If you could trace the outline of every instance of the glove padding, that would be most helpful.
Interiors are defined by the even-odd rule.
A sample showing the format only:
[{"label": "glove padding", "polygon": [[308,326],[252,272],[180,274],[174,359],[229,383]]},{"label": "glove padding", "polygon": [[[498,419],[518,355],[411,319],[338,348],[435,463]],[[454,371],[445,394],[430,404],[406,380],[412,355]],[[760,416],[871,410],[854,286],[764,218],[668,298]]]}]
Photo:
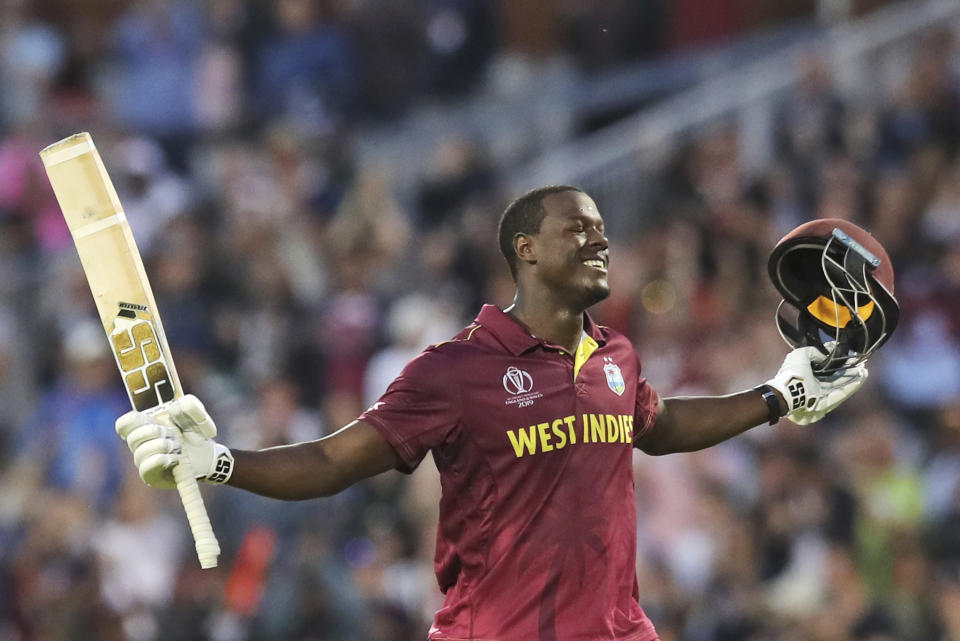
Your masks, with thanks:
[{"label": "glove padding", "polygon": [[798,425],[805,425],[818,421],[857,391],[867,378],[868,372],[864,363],[843,369],[827,377],[816,377],[811,366],[822,361],[827,357],[814,347],[802,347],[793,350],[786,357],[776,376],[766,383],[782,394],[787,403],[788,409],[787,418]]},{"label": "glove padding", "polygon": [[179,463],[180,457],[186,455],[197,478],[212,483],[225,483],[232,473],[233,457],[227,447],[212,440],[217,434],[216,425],[199,400],[193,395],[186,395],[169,404],[166,416],[133,411],[123,415],[116,422],[116,431],[127,444],[134,456],[134,462],[143,481],[150,487],[168,489],[177,487],[171,470]]}]

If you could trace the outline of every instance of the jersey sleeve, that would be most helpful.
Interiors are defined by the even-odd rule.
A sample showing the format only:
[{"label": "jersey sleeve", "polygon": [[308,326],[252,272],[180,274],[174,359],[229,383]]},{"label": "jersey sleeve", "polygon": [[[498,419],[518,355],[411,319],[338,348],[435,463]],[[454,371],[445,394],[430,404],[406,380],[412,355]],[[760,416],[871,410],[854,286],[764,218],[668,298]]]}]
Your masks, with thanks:
[{"label": "jersey sleeve", "polygon": [[404,463],[396,469],[406,473],[412,472],[430,450],[442,444],[460,421],[459,388],[450,375],[451,369],[444,355],[432,348],[422,353],[408,364],[403,371],[390,385],[384,395],[357,418],[377,429],[397,453]]},{"label": "jersey sleeve", "polygon": [[639,375],[638,379],[634,418],[634,433],[633,442],[635,443],[655,424],[658,414],[658,409],[660,397],[656,391],[647,381],[645,377]]}]

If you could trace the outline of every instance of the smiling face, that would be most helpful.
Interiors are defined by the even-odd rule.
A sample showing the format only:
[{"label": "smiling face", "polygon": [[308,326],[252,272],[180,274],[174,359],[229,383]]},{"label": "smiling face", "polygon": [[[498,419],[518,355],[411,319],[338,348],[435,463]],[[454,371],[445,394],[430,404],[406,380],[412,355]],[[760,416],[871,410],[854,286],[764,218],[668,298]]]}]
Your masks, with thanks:
[{"label": "smiling face", "polygon": [[607,274],[609,259],[608,241],[604,233],[604,225],[594,202],[585,192],[565,191],[544,196],[542,204],[545,214],[538,234],[517,237],[515,246],[518,258],[524,263],[529,277],[557,294],[558,299],[573,307],[585,309],[609,296],[610,290]]}]

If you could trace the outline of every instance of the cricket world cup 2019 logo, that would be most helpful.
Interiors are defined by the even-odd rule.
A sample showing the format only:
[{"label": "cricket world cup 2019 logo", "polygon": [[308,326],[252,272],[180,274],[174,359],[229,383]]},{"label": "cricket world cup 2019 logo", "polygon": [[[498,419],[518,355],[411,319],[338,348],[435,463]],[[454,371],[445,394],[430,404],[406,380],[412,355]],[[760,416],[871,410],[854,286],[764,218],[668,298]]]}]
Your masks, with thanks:
[{"label": "cricket world cup 2019 logo", "polygon": [[510,396],[504,404],[520,408],[533,405],[535,401],[543,396],[542,393],[533,391],[534,384],[532,376],[526,371],[513,366],[509,366],[502,378],[503,387]]},{"label": "cricket world cup 2019 logo", "polygon": [[111,346],[113,350],[132,404],[137,411],[145,411],[173,399],[175,391],[155,329],[150,321],[142,318],[131,318],[122,313],[115,321],[114,328],[110,335]]},{"label": "cricket world cup 2019 logo", "polygon": [[512,395],[516,395],[528,392],[533,388],[533,381],[531,375],[527,372],[511,365],[507,370],[502,379],[504,389]]}]

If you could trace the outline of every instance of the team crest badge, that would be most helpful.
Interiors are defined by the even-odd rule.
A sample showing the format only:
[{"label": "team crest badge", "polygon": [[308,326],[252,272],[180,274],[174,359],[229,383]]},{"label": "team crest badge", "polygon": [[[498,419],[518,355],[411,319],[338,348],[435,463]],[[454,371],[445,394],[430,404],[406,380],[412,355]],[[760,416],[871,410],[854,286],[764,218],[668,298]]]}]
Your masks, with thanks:
[{"label": "team crest badge", "polygon": [[625,383],[619,366],[610,359],[605,357],[604,372],[609,388],[615,393],[622,396],[625,390]]}]

